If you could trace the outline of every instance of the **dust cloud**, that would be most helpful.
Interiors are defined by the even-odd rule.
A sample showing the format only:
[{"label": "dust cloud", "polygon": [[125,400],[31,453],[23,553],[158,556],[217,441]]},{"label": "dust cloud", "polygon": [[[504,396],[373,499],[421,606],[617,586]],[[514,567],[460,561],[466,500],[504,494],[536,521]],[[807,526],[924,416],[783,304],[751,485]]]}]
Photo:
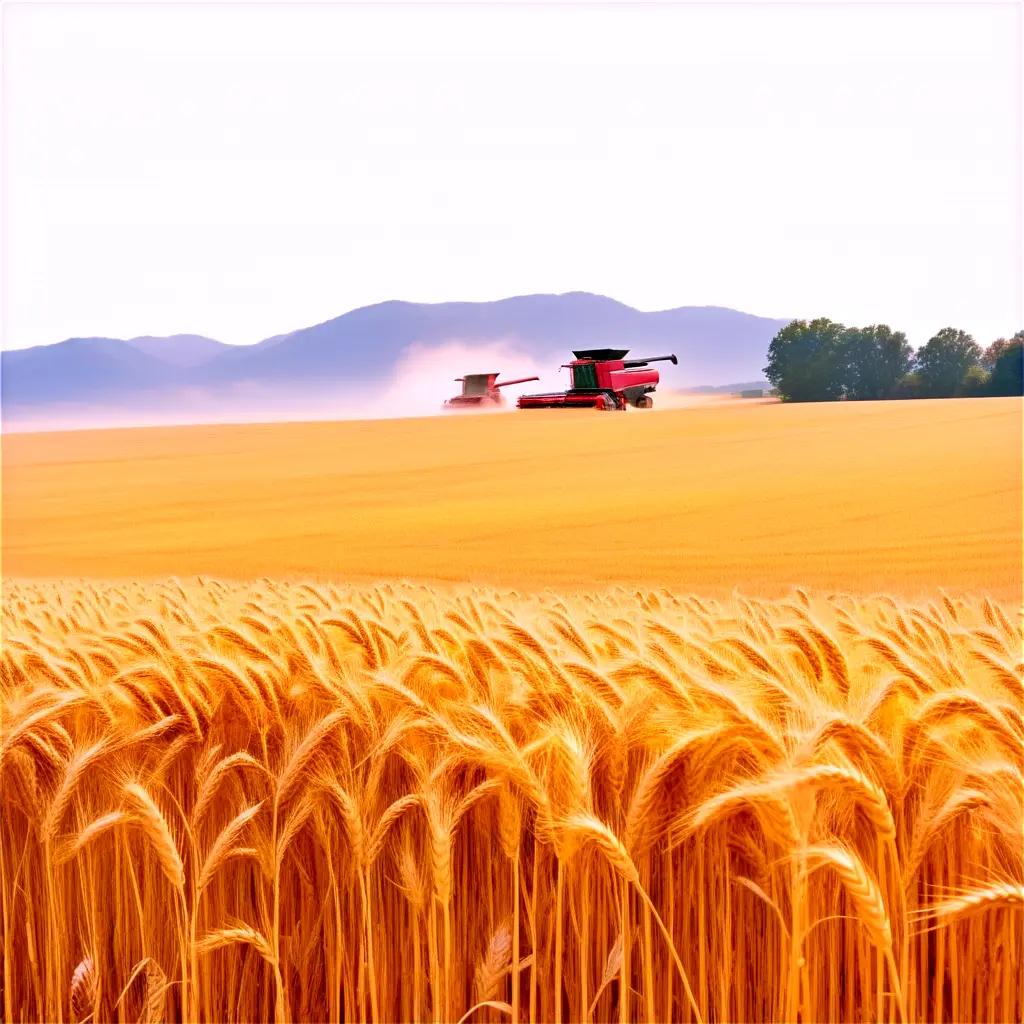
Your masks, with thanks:
[{"label": "dust cloud", "polygon": [[[562,390],[569,386],[568,372],[560,368],[565,356],[555,352],[542,360],[518,348],[514,338],[481,343],[456,338],[437,345],[415,343],[404,349],[390,374],[384,378],[354,381],[285,381],[276,387],[241,383],[217,390],[193,388],[119,396],[89,404],[51,405],[37,409],[4,407],[2,421],[3,433],[209,424],[392,419],[441,415],[467,416],[511,412],[520,393]],[[455,380],[466,373],[498,372],[500,380],[536,376],[541,380],[502,388],[505,406],[444,411],[443,401],[459,393],[462,385]],[[753,401],[722,393],[696,393],[660,387],[654,396],[654,411]]]}]

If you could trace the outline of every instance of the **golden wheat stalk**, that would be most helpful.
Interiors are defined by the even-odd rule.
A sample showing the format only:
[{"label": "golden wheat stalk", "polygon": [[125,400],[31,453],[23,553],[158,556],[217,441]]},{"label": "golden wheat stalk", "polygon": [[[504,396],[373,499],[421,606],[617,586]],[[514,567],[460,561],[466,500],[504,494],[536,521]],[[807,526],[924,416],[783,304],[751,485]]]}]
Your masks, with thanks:
[{"label": "golden wheat stalk", "polygon": [[192,581],[98,583],[5,581],[0,658],[0,909],[3,1024],[20,1020],[515,1020],[895,1020],[999,1022],[1024,1019],[1021,836],[1024,832],[1024,702],[1019,615],[986,598],[941,597],[930,603],[797,592],[783,600],[705,597],[626,587],[554,595],[451,586]]}]

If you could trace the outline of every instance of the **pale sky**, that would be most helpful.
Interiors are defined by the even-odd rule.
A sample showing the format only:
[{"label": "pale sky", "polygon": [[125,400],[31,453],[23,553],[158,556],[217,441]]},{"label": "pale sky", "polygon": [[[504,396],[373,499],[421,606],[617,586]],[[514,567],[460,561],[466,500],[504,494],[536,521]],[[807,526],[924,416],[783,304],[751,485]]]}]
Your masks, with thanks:
[{"label": "pale sky", "polygon": [[918,345],[944,325],[966,328],[983,344],[1024,326],[1021,205],[1021,7],[1018,3],[420,4],[4,4],[3,233],[3,345],[12,349],[73,336],[196,333],[245,344],[382,300],[484,300],[531,292],[596,291],[646,310],[685,305],[724,305],[767,316],[829,316],[853,325],[887,321]]}]

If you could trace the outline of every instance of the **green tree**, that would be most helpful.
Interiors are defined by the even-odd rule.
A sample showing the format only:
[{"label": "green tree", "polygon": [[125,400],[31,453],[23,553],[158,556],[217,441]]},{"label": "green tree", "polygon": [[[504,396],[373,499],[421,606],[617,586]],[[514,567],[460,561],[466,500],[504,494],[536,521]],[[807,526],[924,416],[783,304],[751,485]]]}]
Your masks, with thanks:
[{"label": "green tree", "polygon": [[950,397],[959,393],[969,369],[980,364],[981,349],[970,335],[963,331],[948,327],[942,329],[918,351],[915,362],[915,368],[921,382],[923,393],[926,397]]},{"label": "green tree", "polygon": [[764,372],[783,400],[797,402],[835,400],[842,396],[844,389],[843,344],[844,326],[824,318],[811,321],[795,320],[780,330],[770,344],[767,365]]},{"label": "green tree", "polygon": [[984,353],[983,362],[990,370],[989,393],[995,395],[1021,395],[1024,391],[1024,331],[1019,331],[1010,339],[1000,339],[993,343]]},{"label": "green tree", "polygon": [[1005,338],[999,338],[984,350],[981,357],[981,363],[984,368],[991,372],[999,356],[1002,352],[1011,342]]},{"label": "green tree", "polygon": [[896,386],[893,397],[899,399],[918,399],[922,397],[922,387],[920,378],[916,371],[911,370],[902,377]]},{"label": "green tree", "polygon": [[911,366],[913,351],[902,332],[894,331],[886,325],[875,325],[863,328],[850,328],[844,334],[842,341],[844,352],[844,380],[847,397],[857,400],[875,400],[893,397],[900,382]]},{"label": "green tree", "polygon": [[986,397],[990,392],[990,373],[981,365],[976,365],[969,368],[963,379],[959,392],[964,397]]}]

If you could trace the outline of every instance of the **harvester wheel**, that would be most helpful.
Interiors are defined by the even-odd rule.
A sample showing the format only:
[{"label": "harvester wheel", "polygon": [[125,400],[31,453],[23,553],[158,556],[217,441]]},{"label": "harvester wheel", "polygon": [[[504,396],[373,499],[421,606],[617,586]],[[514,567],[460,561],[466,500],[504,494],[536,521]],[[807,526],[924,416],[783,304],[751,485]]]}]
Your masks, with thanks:
[{"label": "harvester wheel", "polygon": [[614,411],[617,407],[613,398],[608,395],[602,395],[595,403],[594,408],[600,411]]},{"label": "harvester wheel", "polygon": [[635,407],[639,409],[649,409],[653,407],[653,399],[648,395],[645,394],[638,397],[635,403]]}]

